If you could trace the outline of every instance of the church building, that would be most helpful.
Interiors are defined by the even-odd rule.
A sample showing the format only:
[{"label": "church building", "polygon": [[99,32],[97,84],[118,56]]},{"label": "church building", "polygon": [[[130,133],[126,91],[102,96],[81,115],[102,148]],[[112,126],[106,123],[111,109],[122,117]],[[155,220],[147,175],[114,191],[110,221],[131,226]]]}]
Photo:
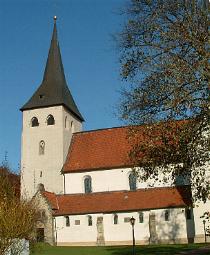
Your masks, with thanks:
[{"label": "church building", "polygon": [[30,99],[21,108],[23,115],[21,159],[21,193],[23,197],[37,201],[40,211],[40,218],[37,224],[37,239],[55,245],[121,245],[132,244],[132,228],[130,222],[131,217],[135,219],[134,229],[136,244],[203,242],[204,238],[203,224],[200,216],[207,210],[209,203],[192,208],[190,193],[187,186],[161,185],[151,187],[146,183],[139,182],[132,170],[132,165],[128,156],[130,148],[127,138],[128,127],[120,127],[86,131],[82,131],[82,124],[84,120],[69,90],[65,76],[57,34],[56,17],[47,61],[42,82]]}]

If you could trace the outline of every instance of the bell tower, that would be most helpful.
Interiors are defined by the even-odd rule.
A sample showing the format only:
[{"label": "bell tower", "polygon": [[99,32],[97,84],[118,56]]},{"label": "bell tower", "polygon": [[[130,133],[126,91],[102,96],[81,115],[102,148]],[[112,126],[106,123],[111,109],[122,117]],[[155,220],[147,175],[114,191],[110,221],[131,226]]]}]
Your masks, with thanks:
[{"label": "bell tower", "polygon": [[44,185],[45,190],[58,194],[62,194],[64,191],[64,186],[63,176],[61,173],[62,168],[65,161],[71,140],[72,134],[82,130],[82,123],[84,120],[77,107],[71,94],[66,81],[62,61],[57,35],[56,18],[54,16],[54,25],[52,37],[42,83],[24,106],[20,109],[23,114],[22,134],[21,155],[21,195],[30,198],[36,193],[38,187]]}]

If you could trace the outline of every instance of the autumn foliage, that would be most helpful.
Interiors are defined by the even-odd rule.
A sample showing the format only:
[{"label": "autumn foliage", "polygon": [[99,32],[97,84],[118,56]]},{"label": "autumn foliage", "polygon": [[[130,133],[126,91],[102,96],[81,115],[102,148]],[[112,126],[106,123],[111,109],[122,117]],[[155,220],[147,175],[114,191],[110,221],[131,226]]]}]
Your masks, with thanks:
[{"label": "autumn foliage", "polygon": [[[8,169],[4,167],[0,167],[0,253],[1,255],[5,254],[8,249],[12,245],[20,239],[30,239],[34,230],[36,219],[36,210],[34,206],[31,202],[20,199],[20,179],[18,175],[11,173]],[[22,247],[17,246],[19,250]],[[21,251],[16,251],[17,253]]]},{"label": "autumn foliage", "polygon": [[[206,171],[209,167],[210,121],[210,107],[209,100],[210,84],[209,11],[209,0],[168,0],[164,1],[158,0],[129,0],[123,11],[127,21],[118,36],[118,43],[120,55],[120,67],[122,80],[126,82],[122,90],[121,102],[118,109],[120,118],[131,125],[128,138],[132,145],[130,156],[141,176],[145,181],[149,178],[158,178],[158,170],[164,175],[170,171],[170,178],[174,179],[180,175],[186,178],[194,191],[194,199],[206,201],[209,191],[209,183],[206,177]],[[138,126],[144,126],[144,136],[142,141],[142,130],[140,133]]]}]

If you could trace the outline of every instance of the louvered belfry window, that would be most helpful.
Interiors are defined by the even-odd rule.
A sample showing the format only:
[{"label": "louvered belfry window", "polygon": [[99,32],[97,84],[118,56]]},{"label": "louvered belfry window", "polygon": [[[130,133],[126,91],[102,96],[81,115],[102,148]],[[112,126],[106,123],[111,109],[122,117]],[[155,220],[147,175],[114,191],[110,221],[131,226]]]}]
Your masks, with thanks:
[{"label": "louvered belfry window", "polygon": [[50,114],[47,118],[47,125],[54,125],[55,123],[54,117]]},{"label": "louvered belfry window", "polygon": [[39,123],[37,118],[35,117],[34,116],[31,120],[31,127],[34,127],[39,126]]}]

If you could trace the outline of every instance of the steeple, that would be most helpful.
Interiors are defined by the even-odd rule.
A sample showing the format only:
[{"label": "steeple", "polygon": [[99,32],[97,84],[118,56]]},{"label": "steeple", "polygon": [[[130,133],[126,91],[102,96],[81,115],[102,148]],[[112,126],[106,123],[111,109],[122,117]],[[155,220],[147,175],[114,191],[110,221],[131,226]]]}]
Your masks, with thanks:
[{"label": "steeple", "polygon": [[52,106],[62,105],[66,107],[72,114],[76,116],[79,120],[84,121],[84,120],[77,107],[67,85],[64,72],[58,39],[57,37],[56,16],[54,18],[54,26],[53,31],[50,48],[49,50],[48,57],[45,69],[42,83],[30,99],[21,109],[21,111]]}]

